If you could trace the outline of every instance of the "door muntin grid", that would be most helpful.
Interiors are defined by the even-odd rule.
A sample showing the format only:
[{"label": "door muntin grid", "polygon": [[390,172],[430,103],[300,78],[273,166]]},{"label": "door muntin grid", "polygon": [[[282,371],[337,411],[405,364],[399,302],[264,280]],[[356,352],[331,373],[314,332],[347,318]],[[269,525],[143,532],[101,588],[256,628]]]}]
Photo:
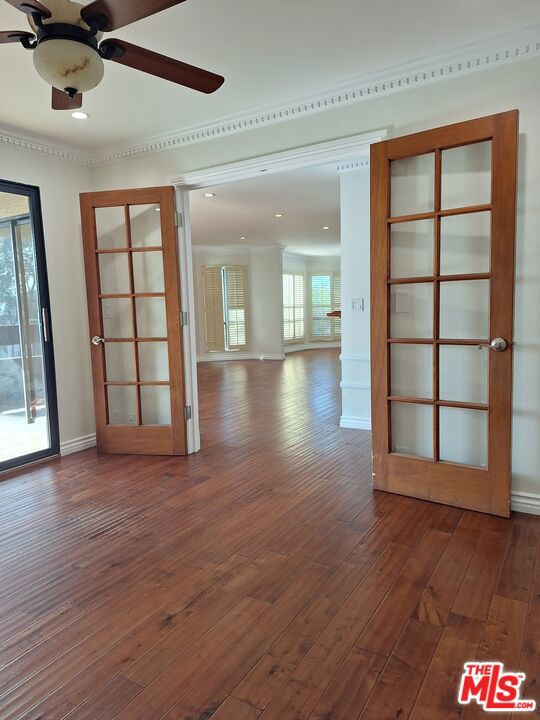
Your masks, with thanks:
[{"label": "door muntin grid", "polygon": [[171,426],[172,420],[164,262],[159,205],[125,204],[121,206],[95,208],[97,245],[95,249],[97,261],[104,359],[104,387],[107,425],[152,426]]},{"label": "door muntin grid", "polygon": [[[449,149],[437,148],[434,152],[390,162],[390,215],[387,219],[388,237],[387,297],[388,307],[388,373],[389,451],[432,462],[447,462],[488,469],[488,398],[489,350],[476,347],[490,338],[489,303],[491,287],[491,162],[492,144],[490,140]],[[406,187],[407,171],[412,168],[412,190]],[[445,176],[446,162],[450,172]]]}]

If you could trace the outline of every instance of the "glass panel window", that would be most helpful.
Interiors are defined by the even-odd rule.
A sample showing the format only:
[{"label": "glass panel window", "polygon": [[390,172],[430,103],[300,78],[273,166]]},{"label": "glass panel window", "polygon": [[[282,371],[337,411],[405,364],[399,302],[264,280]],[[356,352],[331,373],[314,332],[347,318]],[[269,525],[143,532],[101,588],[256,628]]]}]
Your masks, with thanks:
[{"label": "glass panel window", "polygon": [[470,345],[442,345],[439,350],[440,376],[440,399],[445,400],[459,402],[488,404],[488,379],[490,352],[487,348],[480,348]]},{"label": "glass panel window", "polygon": [[113,425],[119,424],[130,425],[138,425],[137,414],[137,391],[135,386],[129,386],[113,385],[107,387],[108,415],[108,424]]},{"label": "glass panel window", "polygon": [[339,273],[333,272],[311,274],[310,285],[311,320],[311,340],[315,342],[320,341],[326,341],[339,340],[341,333],[341,318],[329,317],[328,314],[341,309],[341,277]]},{"label": "glass panel window", "polygon": [[422,283],[400,284],[391,286],[391,293],[390,297],[391,303],[391,338],[433,338],[433,282]]},{"label": "glass panel window", "polygon": [[391,216],[396,217],[434,211],[434,177],[435,169],[433,153],[423,155],[415,156],[391,162]]},{"label": "glass panel window", "polygon": [[283,273],[283,338],[286,343],[303,342],[305,337],[305,308],[304,304],[305,286],[304,275],[300,273]]},{"label": "glass panel window", "polygon": [[434,265],[434,223],[432,219],[392,224],[391,229],[391,278],[399,278],[432,276]]},{"label": "glass panel window", "polygon": [[102,294],[123,294],[130,293],[130,284],[129,261],[128,253],[107,253],[99,255],[100,285],[100,290]]},{"label": "glass panel window", "polygon": [[125,220],[125,211],[124,206],[96,208],[95,213],[97,241],[97,248],[102,249],[114,250],[113,249],[127,248],[127,236]]},{"label": "glass panel window", "polygon": [[391,402],[391,411],[392,452],[430,459],[433,459],[433,409],[431,405],[396,402]]},{"label": "glass panel window", "polygon": [[391,394],[394,396],[411,397],[431,399],[433,395],[433,345],[393,344],[391,348]]},{"label": "glass panel window", "polygon": [[107,381],[119,381],[128,382],[136,380],[135,369],[135,353],[134,343],[130,342],[118,342],[116,343],[105,343],[106,377]]},{"label": "glass panel window", "polygon": [[444,339],[487,339],[489,335],[489,296],[490,284],[489,280],[442,281],[440,291],[440,337]]},{"label": "glass panel window", "polygon": [[170,388],[167,386],[159,386],[141,386],[141,419],[143,425],[171,425],[171,407]]},{"label": "glass panel window", "polygon": [[247,268],[243,266],[204,266],[203,271],[203,280],[206,352],[220,352],[246,350],[248,345],[248,303]]},{"label": "glass panel window", "polygon": [[145,252],[134,252],[132,256],[134,280],[134,287],[135,293],[155,293],[164,292],[164,279],[163,256],[162,252],[143,251]]},{"label": "glass panel window", "polygon": [[491,161],[492,145],[491,141],[486,141],[449,149],[442,152],[442,209],[457,208],[487,204],[491,203]]},{"label": "glass panel window", "polygon": [[129,208],[130,213],[131,241],[133,247],[158,247],[162,245],[161,226],[161,214],[159,205],[134,205]]},{"label": "glass panel window", "polygon": [[169,381],[169,367],[168,346],[168,342],[145,342],[138,343],[139,365],[140,381]]},{"label": "glass panel window", "polygon": [[481,410],[474,410],[455,407],[440,407],[440,460],[470,465],[482,468],[487,467],[488,425],[488,412]]},{"label": "glass panel window", "polygon": [[441,217],[441,275],[485,273],[490,271],[490,258],[491,212],[481,212],[445,217]]}]

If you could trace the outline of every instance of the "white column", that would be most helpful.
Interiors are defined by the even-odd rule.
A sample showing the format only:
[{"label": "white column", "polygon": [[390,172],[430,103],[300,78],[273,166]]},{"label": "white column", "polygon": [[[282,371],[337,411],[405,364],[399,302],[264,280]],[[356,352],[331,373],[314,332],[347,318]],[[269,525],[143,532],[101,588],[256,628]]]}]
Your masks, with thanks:
[{"label": "white column", "polygon": [[371,429],[370,364],[370,176],[368,159],[340,168],[341,207],[341,275],[342,297],[342,414],[340,422],[341,427],[360,429]]}]

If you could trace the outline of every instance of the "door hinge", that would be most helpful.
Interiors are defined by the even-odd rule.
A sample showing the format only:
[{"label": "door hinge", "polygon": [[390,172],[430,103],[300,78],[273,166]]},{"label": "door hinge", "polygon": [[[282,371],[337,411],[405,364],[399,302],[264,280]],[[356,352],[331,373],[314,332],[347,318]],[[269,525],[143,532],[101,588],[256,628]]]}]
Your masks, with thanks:
[{"label": "door hinge", "polygon": [[180,327],[184,327],[188,325],[188,312],[186,311],[181,311],[180,314]]},{"label": "door hinge", "polygon": [[184,408],[184,413],[185,421],[188,421],[192,419],[192,407],[193,406],[189,405]]},{"label": "door hinge", "polygon": [[179,211],[175,211],[175,226],[181,228],[183,228],[183,213]]}]

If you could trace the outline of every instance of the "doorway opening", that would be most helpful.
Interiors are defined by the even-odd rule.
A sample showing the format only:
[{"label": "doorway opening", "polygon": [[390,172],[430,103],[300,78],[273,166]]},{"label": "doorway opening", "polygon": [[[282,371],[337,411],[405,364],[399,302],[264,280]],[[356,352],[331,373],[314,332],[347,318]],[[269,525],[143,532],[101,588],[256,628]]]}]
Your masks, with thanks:
[{"label": "doorway opening", "polygon": [[38,188],[0,180],[0,472],[59,453],[59,437],[52,334],[47,277],[39,192]]},{"label": "doorway opening", "polygon": [[[286,381],[288,365],[292,365],[291,354],[302,351],[328,356],[329,349],[333,349],[333,362],[319,364],[317,377],[326,370],[325,383],[340,388],[339,357],[341,342],[340,178],[336,162],[207,187],[192,191],[189,198],[192,242],[197,357],[200,397],[205,397],[219,375],[231,394],[230,402],[242,406],[242,378],[256,381],[258,370],[244,366],[246,361],[261,361],[284,364],[283,372],[259,372],[279,384]],[[309,396],[308,387],[303,390],[295,384],[300,402]],[[204,433],[205,403],[201,401]],[[213,370],[205,366],[209,363],[220,363]],[[294,364],[298,372],[303,364],[297,360]],[[311,373],[306,373],[306,383],[310,382]],[[234,360],[243,363],[236,369]]]}]

